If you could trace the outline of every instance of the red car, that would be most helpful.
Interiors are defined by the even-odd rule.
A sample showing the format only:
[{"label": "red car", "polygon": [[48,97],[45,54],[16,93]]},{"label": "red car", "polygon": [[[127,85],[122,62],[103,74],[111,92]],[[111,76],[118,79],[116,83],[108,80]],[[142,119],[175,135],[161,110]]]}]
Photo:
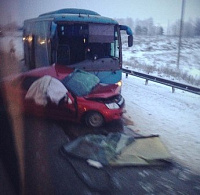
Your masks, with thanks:
[{"label": "red car", "polygon": [[43,116],[55,119],[68,120],[76,122],[85,122],[88,126],[95,127],[101,126],[105,123],[116,119],[120,119],[123,113],[125,103],[124,99],[120,94],[120,87],[115,84],[107,85],[99,83],[99,79],[94,75],[81,70],[76,70],[59,65],[51,65],[53,66],[35,69],[25,73],[23,73],[13,78],[8,78],[1,82],[1,86],[9,99],[8,102],[12,102],[15,106],[12,105],[12,109],[20,108],[23,112],[40,116]]}]

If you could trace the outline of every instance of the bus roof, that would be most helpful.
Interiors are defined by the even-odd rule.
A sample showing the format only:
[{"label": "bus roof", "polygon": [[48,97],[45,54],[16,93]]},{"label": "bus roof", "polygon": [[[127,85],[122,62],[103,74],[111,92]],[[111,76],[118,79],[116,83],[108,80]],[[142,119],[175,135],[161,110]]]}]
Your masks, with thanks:
[{"label": "bus roof", "polygon": [[60,21],[61,22],[67,21],[76,22],[96,23],[111,24],[118,24],[118,22],[110,18],[101,16],[101,15],[93,11],[89,10],[81,9],[69,8],[67,9],[63,9],[46,13],[39,15],[39,17],[32,19],[26,21],[34,20],[38,21],[40,21],[44,19],[50,19],[56,22]]},{"label": "bus roof", "polygon": [[99,16],[101,15],[96,12],[89,10],[83,9],[67,8],[66,9],[62,9],[55,11],[50,12],[39,15],[39,17],[47,15],[58,14],[78,14],[93,15],[99,15]]}]

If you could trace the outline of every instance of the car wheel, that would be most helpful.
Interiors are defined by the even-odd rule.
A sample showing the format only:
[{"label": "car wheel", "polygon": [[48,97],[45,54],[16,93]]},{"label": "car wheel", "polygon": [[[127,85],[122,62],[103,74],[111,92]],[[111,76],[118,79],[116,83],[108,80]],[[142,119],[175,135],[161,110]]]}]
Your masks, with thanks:
[{"label": "car wheel", "polygon": [[103,114],[98,113],[100,112],[92,111],[94,112],[90,112],[86,114],[85,119],[86,125],[92,127],[99,127],[103,125],[104,123],[104,119],[102,115]]}]

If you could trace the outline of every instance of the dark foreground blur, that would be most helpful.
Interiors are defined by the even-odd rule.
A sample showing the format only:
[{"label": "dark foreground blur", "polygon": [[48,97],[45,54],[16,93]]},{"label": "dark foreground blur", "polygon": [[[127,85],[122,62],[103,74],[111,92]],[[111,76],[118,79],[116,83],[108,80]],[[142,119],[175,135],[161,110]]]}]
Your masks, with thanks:
[{"label": "dark foreground blur", "polygon": [[16,54],[11,52],[9,53],[5,53],[7,52],[0,51],[0,74],[1,78],[5,77],[12,74],[16,74],[16,73],[20,72],[20,66],[19,62],[20,63],[19,59],[14,55]]}]

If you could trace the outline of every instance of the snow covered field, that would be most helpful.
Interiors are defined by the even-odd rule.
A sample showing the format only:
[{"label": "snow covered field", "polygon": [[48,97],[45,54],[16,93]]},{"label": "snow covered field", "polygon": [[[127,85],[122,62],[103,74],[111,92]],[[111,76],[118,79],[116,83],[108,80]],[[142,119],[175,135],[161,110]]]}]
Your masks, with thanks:
[{"label": "snow covered field", "polygon": [[[137,71],[143,72],[162,77],[166,77],[167,79],[171,79],[176,80],[180,82],[189,83],[195,85],[200,85],[200,37],[190,38],[182,38],[182,41],[180,53],[179,70],[177,70],[177,65],[178,43],[178,37],[160,36],[147,37],[135,36],[134,39],[134,43],[133,47],[129,48],[128,49],[127,44],[123,44],[123,58],[124,64],[123,62],[124,67],[132,68]],[[123,36],[123,43],[127,39]]]},{"label": "snow covered field", "polygon": [[[175,160],[188,167],[194,172],[200,174],[200,96],[179,90],[177,90],[173,94],[170,87],[169,87],[151,82],[146,86],[144,80],[136,77],[130,76],[127,79],[123,73],[123,81],[122,94],[126,101],[127,116],[133,120],[134,124],[131,128],[138,133],[143,135],[156,134],[160,135],[163,142],[169,150]],[[170,76],[162,72],[162,70],[166,70],[168,66],[171,70],[176,70],[177,44],[177,38],[164,37],[135,37],[133,48],[127,48],[126,44],[123,45],[123,50],[124,67],[134,68],[136,70],[146,72],[182,82],[188,82],[174,75]],[[187,73],[186,76],[191,75],[196,81],[200,80],[200,38],[189,38],[184,40],[184,46],[181,53],[182,57],[180,60],[180,70]],[[9,36],[8,37],[0,38],[0,48],[9,52],[9,43],[11,39],[13,39],[16,51],[16,55],[20,60],[23,56],[22,37],[14,36],[15,37]]]},{"label": "snow covered field", "polygon": [[4,33],[5,35],[4,37],[0,37],[0,50],[5,52],[9,52],[12,46],[13,46],[15,50],[16,48],[15,54],[16,56],[20,61],[23,57],[23,47],[22,32],[21,31],[17,32],[10,32]]}]

